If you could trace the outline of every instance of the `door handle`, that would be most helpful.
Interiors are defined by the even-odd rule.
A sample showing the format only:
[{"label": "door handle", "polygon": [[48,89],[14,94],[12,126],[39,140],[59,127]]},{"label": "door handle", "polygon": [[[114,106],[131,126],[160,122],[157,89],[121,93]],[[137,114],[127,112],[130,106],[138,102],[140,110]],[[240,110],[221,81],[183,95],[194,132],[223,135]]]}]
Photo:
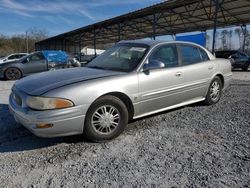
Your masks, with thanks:
[{"label": "door handle", "polygon": [[209,66],[208,69],[211,70],[213,69],[213,66]]},{"label": "door handle", "polygon": [[175,75],[176,76],[178,77],[182,75],[182,72],[176,72]]}]

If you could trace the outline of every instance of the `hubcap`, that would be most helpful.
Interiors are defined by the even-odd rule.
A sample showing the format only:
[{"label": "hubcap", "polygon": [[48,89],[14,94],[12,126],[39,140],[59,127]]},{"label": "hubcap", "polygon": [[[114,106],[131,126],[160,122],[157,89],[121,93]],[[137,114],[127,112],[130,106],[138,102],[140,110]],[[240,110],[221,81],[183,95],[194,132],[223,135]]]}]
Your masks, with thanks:
[{"label": "hubcap", "polygon": [[220,92],[220,86],[218,82],[216,81],[214,81],[211,86],[210,91],[210,96],[212,100],[216,101],[218,99]]},{"label": "hubcap", "polygon": [[6,73],[7,77],[10,79],[15,79],[19,78],[19,71],[15,69],[8,69]]},{"label": "hubcap", "polygon": [[119,111],[113,106],[109,105],[104,105],[106,106],[102,106],[96,110],[93,114],[91,121],[91,123],[96,132],[103,134],[109,134],[113,132],[117,127],[119,123],[120,117]]}]

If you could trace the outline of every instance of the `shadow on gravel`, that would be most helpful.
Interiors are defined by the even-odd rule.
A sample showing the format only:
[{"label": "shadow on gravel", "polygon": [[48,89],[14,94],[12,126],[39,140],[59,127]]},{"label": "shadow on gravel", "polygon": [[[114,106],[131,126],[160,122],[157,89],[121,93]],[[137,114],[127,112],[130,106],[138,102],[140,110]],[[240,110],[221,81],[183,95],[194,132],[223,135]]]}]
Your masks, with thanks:
[{"label": "shadow on gravel", "polygon": [[9,105],[4,104],[0,104],[0,153],[9,152],[16,152],[20,151],[33,150],[37,149],[51,146],[62,143],[74,143],[87,141],[82,137],[84,136],[75,136],[56,138],[41,138],[34,135],[21,125],[15,122],[14,118],[12,116],[9,111],[8,106]]},{"label": "shadow on gravel", "polygon": [[[33,135],[26,130],[24,130],[28,132],[22,136],[14,137],[9,136],[7,140],[1,143],[0,144],[0,153],[11,152],[19,152],[33,150],[50,147],[59,144],[65,143],[69,144],[73,143],[84,142],[85,140],[79,136],[75,136],[56,138],[43,138],[37,137],[34,135]],[[15,131],[24,131],[22,130],[18,129]]]},{"label": "shadow on gravel", "polygon": [[[66,143],[68,144],[82,142],[90,142],[81,135],[71,136],[67,137],[51,138],[41,138],[36,136],[31,133],[21,125],[16,123],[14,119],[8,110],[8,106],[6,105],[0,104],[0,153],[9,152],[16,152],[32,150],[44,148],[57,145],[58,144]],[[150,118],[169,113],[185,108],[185,106],[174,109],[158,113],[134,120],[132,120],[128,126],[129,129],[140,129],[137,127],[132,126],[133,123],[138,121],[150,119]],[[186,107],[191,107],[204,106],[203,102],[190,105]]]}]

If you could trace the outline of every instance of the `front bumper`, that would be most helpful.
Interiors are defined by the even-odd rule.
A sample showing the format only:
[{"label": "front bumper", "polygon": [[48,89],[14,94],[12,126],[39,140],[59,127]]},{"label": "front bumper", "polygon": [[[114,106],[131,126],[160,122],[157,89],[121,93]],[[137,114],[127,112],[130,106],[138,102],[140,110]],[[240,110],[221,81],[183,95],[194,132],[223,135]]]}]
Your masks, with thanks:
[{"label": "front bumper", "polygon": [[[32,110],[27,107],[20,106],[16,104],[11,94],[9,101],[9,107],[10,111],[13,115],[16,121],[21,124],[34,134],[41,137],[53,137],[66,136],[80,134],[83,132],[84,123],[85,117],[86,107],[85,105],[77,106],[69,108],[57,110],[37,111]],[[53,126],[49,128],[37,128],[36,125],[37,123],[53,124]]]}]

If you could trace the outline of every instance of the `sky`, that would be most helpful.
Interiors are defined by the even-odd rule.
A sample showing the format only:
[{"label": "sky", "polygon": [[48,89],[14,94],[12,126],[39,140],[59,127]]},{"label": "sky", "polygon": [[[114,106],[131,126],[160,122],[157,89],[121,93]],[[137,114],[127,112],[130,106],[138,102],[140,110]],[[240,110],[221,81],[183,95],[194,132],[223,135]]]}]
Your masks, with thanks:
[{"label": "sky", "polygon": [[0,33],[9,36],[17,34],[23,34],[29,29],[34,27],[38,29],[46,30],[49,36],[53,36],[65,32],[87,25],[101,21],[110,18],[155,4],[161,2],[160,0],[70,0],[4,0],[0,0]]},{"label": "sky", "polygon": [[[26,31],[32,28],[42,30],[47,32],[48,36],[54,36],[75,29],[120,15],[149,6],[158,3],[164,0],[0,0],[0,33],[9,36],[20,34],[25,34]],[[235,49],[239,48],[239,40],[238,42],[235,36],[233,41]],[[157,37],[162,40],[173,40],[172,36]],[[212,40],[212,33],[211,30],[207,32]],[[217,39],[217,46],[221,46],[220,41]],[[211,44],[207,48],[211,48]],[[247,29],[250,29],[249,25]]]}]

